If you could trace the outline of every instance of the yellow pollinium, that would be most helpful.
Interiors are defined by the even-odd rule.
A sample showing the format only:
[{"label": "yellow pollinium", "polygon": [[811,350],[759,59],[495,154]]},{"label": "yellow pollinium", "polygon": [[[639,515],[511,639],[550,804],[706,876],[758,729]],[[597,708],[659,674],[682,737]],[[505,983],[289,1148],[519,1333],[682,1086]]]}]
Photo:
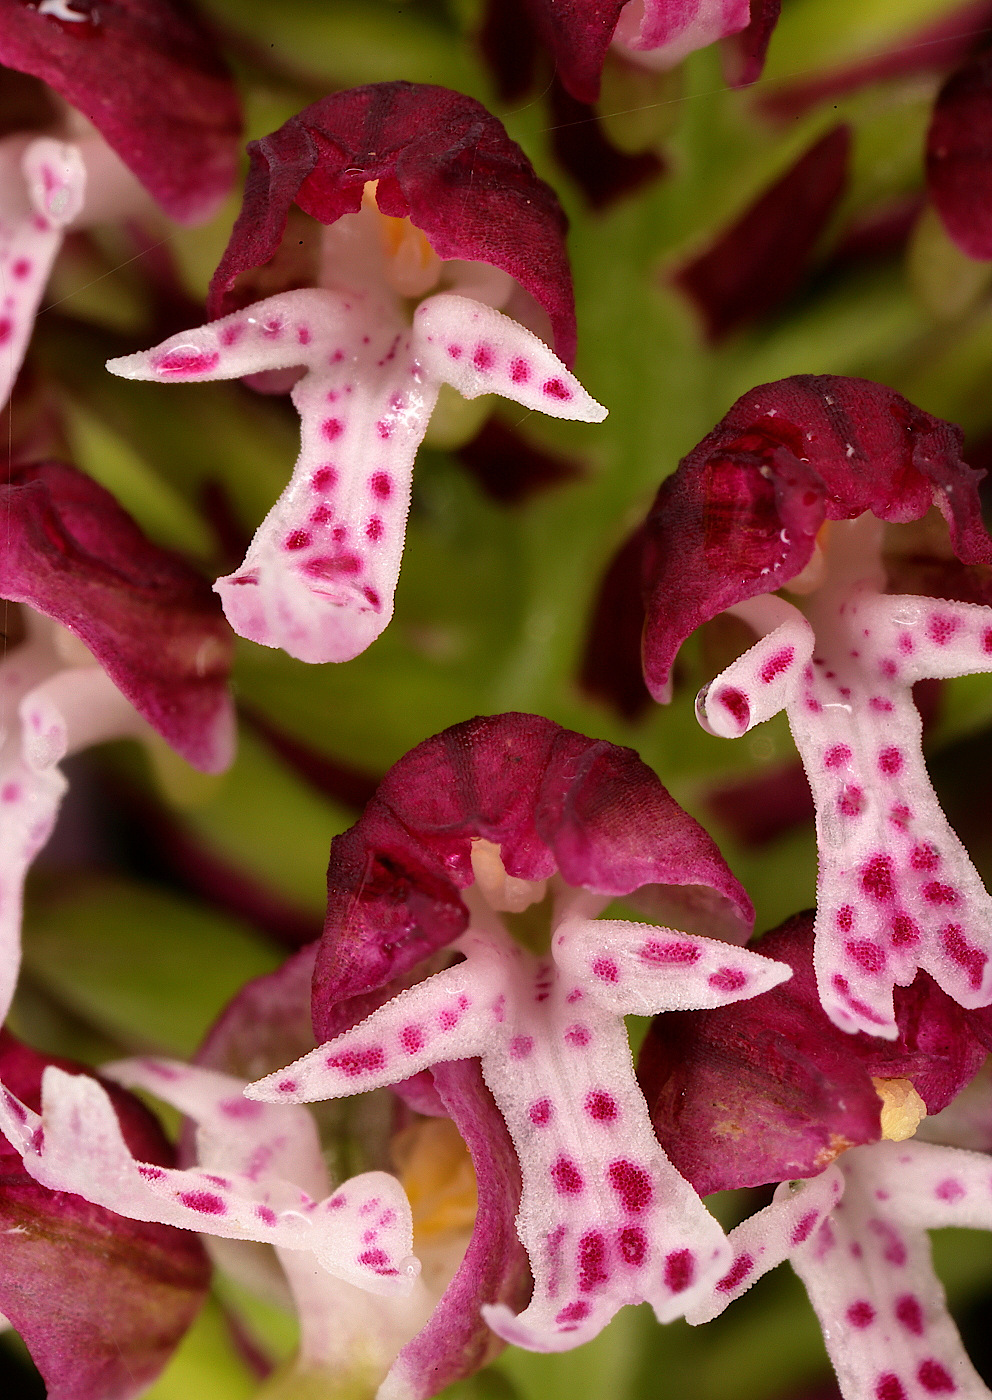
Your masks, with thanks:
[{"label": "yellow pollinium", "polygon": [[902,1078],[883,1079],[873,1077],[872,1083],[882,1103],[881,1116],[882,1139],[899,1142],[911,1138],[916,1132],[920,1123],[926,1115],[926,1106],[910,1080]]},{"label": "yellow pollinium", "polygon": [[448,1119],[432,1118],[417,1123],[401,1131],[392,1142],[392,1153],[401,1182],[410,1202],[413,1220],[415,1249],[446,1232],[472,1231],[477,1210],[477,1189],[475,1172],[467,1149],[453,1122]]},{"label": "yellow pollinium", "polygon": [[402,296],[416,297],[424,294],[436,285],[440,273],[441,261],[431,246],[425,234],[406,217],[394,217],[381,213],[376,202],[377,181],[368,181],[364,187],[363,208],[374,212],[388,278],[394,290]]}]

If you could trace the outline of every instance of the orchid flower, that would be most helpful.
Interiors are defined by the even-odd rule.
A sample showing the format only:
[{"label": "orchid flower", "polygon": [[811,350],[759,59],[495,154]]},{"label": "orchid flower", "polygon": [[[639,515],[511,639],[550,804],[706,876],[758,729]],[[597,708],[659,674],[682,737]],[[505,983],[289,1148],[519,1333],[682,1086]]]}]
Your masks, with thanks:
[{"label": "orchid flower", "polygon": [[6,403],[24,356],[40,300],[66,230],[141,212],[154,200],[172,217],[187,224],[208,219],[233,184],[241,122],[239,102],[233,82],[207,36],[186,9],[165,0],[132,0],[130,4],[95,5],[92,0],[42,0],[36,5],[4,0],[0,4],[0,64],[30,78],[47,117],[30,112],[25,129],[0,141],[0,403]]},{"label": "orchid flower", "polygon": [[[254,1291],[276,1297],[287,1286],[300,1323],[300,1347],[289,1373],[385,1400],[420,1400],[476,1369],[492,1355],[491,1337],[478,1315],[479,1295],[520,1297],[528,1276],[505,1209],[516,1163],[509,1145],[499,1148],[501,1123],[474,1065],[448,1065],[421,1098],[436,1098],[427,1119],[403,1111],[404,1128],[393,1136],[393,1149],[413,1198],[414,1214],[397,1178],[377,1169],[352,1177],[331,1193],[317,1122],[304,1107],[253,1103],[242,1096],[245,1080],[208,1064],[273,1062],[273,1045],[309,1044],[309,991],[315,952],[311,947],[243,989],[224,1012],[193,1065],[147,1057],[104,1066],[102,1074],[130,1088],[141,1088],[180,1109],[197,1124],[195,1167],[172,1171],[137,1159],[116,1130],[109,1094],[93,1080],[48,1068],[43,1078],[40,1117],[10,1095],[0,1105],[0,1123],[36,1181],[137,1219],[164,1222],[204,1233],[219,1266]],[[448,1108],[475,1149],[481,1123],[485,1125],[487,1153],[480,1160],[500,1167],[480,1174],[476,1215],[476,1182],[465,1146],[445,1114]],[[259,1243],[276,1246],[272,1263],[256,1250]],[[427,1267],[410,1254],[415,1241]]]},{"label": "orchid flower", "polygon": [[816,805],[819,855],[816,966],[823,1007],[841,1029],[895,1037],[891,988],[908,984],[922,967],[965,1008],[992,1002],[992,904],[964,848],[942,814],[926,773],[911,686],[923,677],[950,677],[992,670],[992,611],[964,568],[944,568],[938,598],[887,592],[883,549],[887,526],[920,519],[935,505],[947,521],[952,549],[963,564],[992,562],[992,545],[981,521],[976,474],[961,459],[959,430],[920,411],[892,391],[862,380],[802,375],[750,391],[662,486],[646,526],[644,676],[655,699],[668,699],[672,661],[681,641],[698,625],[725,609],[745,621],[761,639],[699,694],[696,712],[705,729],[735,738],[785,708]]},{"label": "orchid flower", "polygon": [[[328,921],[314,979],[314,1024],[329,1042],[248,1089],[249,1097],[287,1103],[340,1097],[403,1081],[429,1067],[476,1056],[513,1140],[524,1181],[517,1224],[535,1278],[532,1301],[519,1316],[503,1304],[482,1310],[497,1335],[534,1350],[564,1350],[590,1339],[625,1304],[648,1299],[663,1321],[682,1314],[726,1260],[722,1232],[658,1147],[631,1062],[622,1015],[688,1006],[711,1007],[758,994],[788,976],[788,971],[720,940],[651,925],[594,918],[614,896],[638,892],[659,911],[681,911],[682,921],[733,938],[746,937],[751,907],[706,834],[682,811],[632,751],[590,740],[534,716],[507,715],[460,724],[413,750],[390,771],[358,824],[332,844]],[[401,990],[396,982],[449,944],[461,959]]]},{"label": "orchid flower", "polygon": [[[470,398],[494,392],[552,416],[598,422],[606,415],[538,335],[496,308],[503,307],[543,329],[569,363],[576,344],[571,284],[563,242],[564,219],[556,199],[494,117],[473,100],[426,84],[388,83],[336,94],[310,106],[266,139],[253,144],[243,209],[213,283],[209,310],[221,319],[171,338],[152,350],[110,362],[109,369],[128,378],[173,382],[260,376],[291,390],[302,424],[301,450],[289,486],[259,528],[241,568],[216,583],[227,616],[236,633],[309,662],[345,661],[363,652],[388,624],[400,565],[414,459],[443,384]],[[315,283],[253,301],[246,276],[261,265],[268,281],[302,276],[281,244],[293,203],[324,224],[316,267],[302,275]]]},{"label": "orchid flower", "polygon": [[67,783],[57,764],[70,753],[110,738],[159,735],[194,766],[212,773],[228,767],[234,752],[234,717],[227,686],[232,651],[230,635],[203,580],[177,557],[150,543],[106,490],[71,466],[47,462],[13,469],[0,493],[6,536],[0,572],[7,644],[0,665],[0,1021],[6,1016],[18,977],[22,887],[31,860],[50,835]]},{"label": "orchid flower", "polygon": [[[824,1338],[846,1400],[923,1400],[936,1394],[988,1397],[961,1345],[931,1263],[926,1230],[947,1225],[992,1229],[992,1135],[986,1074],[969,1086],[992,1038],[989,1013],[961,1011],[922,972],[913,987],[899,993],[899,1040],[885,1046],[869,1035],[845,1036],[828,1022],[817,1000],[812,969],[812,917],[798,916],[762,940],[762,949],[793,967],[793,979],[758,1002],[747,1019],[735,1008],[682,1019],[695,1023],[673,1034],[670,1017],[655,1023],[662,1045],[649,1049],[640,1071],[665,1140],[687,1139],[676,1156],[697,1188],[780,1179],[773,1202],[730,1232],[734,1262],[687,1318],[693,1325],[712,1320],[770,1269],[788,1258],[802,1279],[823,1327]],[[725,1118],[722,1139],[712,1139],[706,1114],[718,1103]],[[818,1130],[831,1140],[817,1161],[810,1154],[811,1136]],[[940,1115],[926,1120],[932,1142],[910,1141],[930,1108]],[[835,1130],[860,1115],[861,1119],[851,1138]],[[735,1132],[753,1151],[727,1149]],[[979,1152],[943,1145],[957,1140],[987,1149]],[[781,1179],[795,1165],[810,1180]]]},{"label": "orchid flower", "polygon": [[26,1172],[16,1147],[25,1123],[36,1117],[43,1074],[69,1072],[93,1087],[130,1151],[150,1164],[150,1170],[166,1170],[174,1156],[153,1116],[132,1096],[111,1083],[102,1088],[84,1067],[43,1057],[0,1029],[0,1078],[8,1088],[0,1094],[0,1176],[0,1229],[3,1235],[3,1266],[0,1270],[0,1308],[22,1337],[45,1380],[50,1400],[128,1400],[146,1388],[166,1363],[205,1299],[209,1280],[208,1262],[195,1235],[166,1225],[129,1220],[66,1191],[46,1189]]},{"label": "orchid flower", "polygon": [[[692,52],[722,40],[728,80],[738,87],[754,82],[761,74],[767,47],[779,15],[781,0],[522,0],[526,18],[554,61],[557,76],[569,94],[582,103],[593,104],[599,99],[601,74],[611,48],[623,59],[645,67],[664,70],[677,66]],[[510,0],[491,0],[487,29],[500,28],[500,17],[492,12],[507,6]]]}]

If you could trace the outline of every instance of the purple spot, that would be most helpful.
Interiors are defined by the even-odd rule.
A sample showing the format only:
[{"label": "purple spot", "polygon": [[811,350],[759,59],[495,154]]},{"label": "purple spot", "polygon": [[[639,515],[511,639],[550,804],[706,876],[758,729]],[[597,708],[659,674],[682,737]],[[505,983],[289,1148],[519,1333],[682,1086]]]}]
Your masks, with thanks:
[{"label": "purple spot", "polygon": [[723,967],[708,977],[708,984],[716,990],[728,993],[740,990],[748,981],[747,975],[741,970],[727,967]]},{"label": "purple spot", "polygon": [[666,1285],[672,1293],[679,1293],[683,1291],[691,1284],[694,1274],[694,1256],[691,1250],[683,1249],[669,1253],[665,1261],[664,1280]]},{"label": "purple spot", "polygon": [[549,1098],[543,1098],[532,1103],[529,1110],[530,1122],[536,1126],[543,1126],[550,1122],[553,1115],[553,1107]]},{"label": "purple spot", "polygon": [[375,426],[379,437],[383,440],[389,440],[392,435],[394,424],[387,420],[378,420]]},{"label": "purple spot", "polygon": [[11,782],[4,785],[0,793],[0,799],[5,803],[10,803],[18,801],[21,795],[21,789],[18,783]]},{"label": "purple spot", "polygon": [[640,957],[643,962],[661,965],[691,965],[698,961],[701,955],[699,947],[687,941],[683,942],[668,941],[664,943],[651,939],[640,950]]},{"label": "purple spot", "polygon": [[958,894],[953,887],[933,880],[922,887],[922,894],[929,904],[940,906],[958,903]]},{"label": "purple spot", "polygon": [[896,804],[890,809],[889,820],[896,826],[901,829],[905,829],[912,815],[910,808],[904,804]]},{"label": "purple spot", "polygon": [[725,688],[718,694],[717,699],[731,715],[742,731],[746,729],[750,720],[750,707],[746,695],[740,690],[733,688]]},{"label": "purple spot", "polygon": [[864,892],[881,903],[894,899],[894,889],[891,862],[888,856],[883,854],[876,854],[862,867],[861,882]]},{"label": "purple spot", "polygon": [[906,1247],[896,1230],[890,1224],[877,1219],[873,1219],[868,1222],[869,1229],[884,1243],[883,1258],[889,1263],[896,1267],[904,1267],[908,1257]]},{"label": "purple spot", "polygon": [[376,590],[367,586],[363,590],[363,595],[375,611],[379,611],[381,607],[381,601],[379,595]]},{"label": "purple spot", "polygon": [[560,379],[556,378],[545,381],[541,389],[546,396],[561,401],[569,401],[572,397],[572,392]]},{"label": "purple spot", "polygon": [[940,862],[940,857],[935,847],[926,843],[922,843],[913,850],[910,861],[912,869],[923,872],[930,872],[936,869]]},{"label": "purple spot", "polygon": [[208,372],[218,365],[220,357],[218,352],[185,348],[177,348],[152,361],[152,367],[157,374],[195,374]]},{"label": "purple spot", "polygon": [[203,1214],[221,1215],[226,1214],[227,1207],[224,1201],[218,1196],[212,1193],[199,1190],[178,1193],[178,1199],[189,1208]]},{"label": "purple spot", "polygon": [[953,1393],[957,1387],[946,1369],[932,1357],[921,1362],[917,1372],[918,1379],[925,1390],[931,1393]]},{"label": "purple spot", "polygon": [[824,756],[824,766],[829,769],[839,768],[847,765],[851,760],[852,752],[848,745],[838,744],[831,747]]},{"label": "purple spot", "polygon": [[311,542],[311,537],[306,531],[300,530],[296,530],[289,535],[284,543],[287,550],[298,550],[309,546]]},{"label": "purple spot", "polygon": [[866,1300],[858,1300],[850,1305],[847,1310],[847,1317],[852,1326],[859,1329],[863,1329],[869,1326],[874,1320],[876,1315],[874,1307]]},{"label": "purple spot", "polygon": [[992,653],[992,627],[983,632],[982,641],[983,650],[987,653]]},{"label": "purple spot", "polygon": [[277,1088],[279,1092],[288,1093],[295,1092],[298,1086],[296,1080],[287,1078],[279,1081]]},{"label": "purple spot", "polygon": [[24,258],[20,258],[13,264],[12,273],[16,279],[21,280],[27,276],[30,272],[32,267],[30,260]]},{"label": "purple spot", "polygon": [[950,958],[967,972],[971,987],[977,990],[981,984],[985,965],[988,959],[986,954],[969,943],[964,937],[960,925],[947,925],[941,932],[941,937],[945,950]]},{"label": "purple spot", "polygon": [[344,425],[340,419],[334,418],[329,418],[324,420],[321,426],[321,432],[325,440],[329,442],[335,441],[344,432]]},{"label": "purple spot", "polygon": [[865,971],[871,973],[880,973],[886,965],[886,955],[876,944],[868,940],[850,940],[845,945],[845,950],[848,956]]},{"label": "purple spot", "polygon": [[564,1033],[564,1039],[567,1045],[577,1048],[582,1048],[589,1044],[591,1037],[591,1032],[583,1025],[576,1023],[569,1027]]},{"label": "purple spot", "polygon": [[3,318],[0,322],[0,345],[4,344],[10,339],[13,328],[11,320],[7,318]]},{"label": "purple spot", "polygon": [[511,381],[515,384],[526,383],[531,375],[530,363],[526,360],[517,356],[511,361],[510,370]]},{"label": "purple spot", "polygon": [[649,1206],[653,1197],[653,1187],[649,1173],[643,1168],[630,1161],[621,1159],[610,1163],[607,1174],[610,1184],[617,1193],[624,1209],[630,1213],[639,1213]]},{"label": "purple spot", "polygon": [[593,1120],[600,1122],[615,1121],[618,1112],[616,1101],[609,1093],[603,1090],[594,1090],[587,1094],[584,1105],[587,1113]]},{"label": "purple spot", "polygon": [[911,655],[914,650],[914,640],[909,632],[904,632],[899,635],[897,642],[898,651],[903,655]]},{"label": "purple spot", "polygon": [[256,1208],[256,1216],[269,1226],[275,1226],[277,1222],[277,1215],[271,1208],[265,1205],[258,1205]]},{"label": "purple spot", "polygon": [[403,1027],[399,1037],[401,1046],[409,1054],[417,1053],[425,1045],[425,1035],[421,1026],[413,1024]]},{"label": "purple spot", "polygon": [[223,346],[229,347],[235,344],[241,337],[245,330],[245,323],[241,322],[235,322],[224,327],[220,334],[220,339]]},{"label": "purple spot", "polygon": [[600,980],[611,983],[617,983],[619,979],[619,970],[615,961],[609,958],[598,957],[592,962],[592,972]]},{"label": "purple spot", "polygon": [[589,1292],[609,1280],[609,1272],[606,1267],[607,1247],[605,1237],[600,1232],[589,1232],[580,1239],[578,1252],[579,1286],[581,1292]]},{"label": "purple spot", "polygon": [[567,1004],[574,1004],[583,999],[584,992],[579,988],[573,988],[568,994],[565,999]]},{"label": "purple spot", "polygon": [[509,1045],[509,1053],[511,1058],[519,1060],[527,1057],[533,1052],[534,1042],[531,1036],[523,1035],[519,1035],[512,1038]]},{"label": "purple spot", "polygon": [[394,1275],[399,1271],[386,1267],[389,1263],[389,1256],[381,1248],[367,1250],[358,1256],[358,1263],[373,1269],[377,1274]]},{"label": "purple spot", "polygon": [[879,770],[885,775],[894,776],[902,770],[904,762],[902,751],[897,746],[890,746],[880,752],[878,759]]},{"label": "purple spot", "polygon": [[959,620],[952,616],[936,614],[929,619],[928,628],[928,635],[935,644],[942,646],[946,644],[959,628]]},{"label": "purple spot", "polygon": [[577,1301],[567,1305],[557,1314],[555,1319],[556,1323],[576,1323],[585,1319],[591,1311],[591,1305],[584,1301]]},{"label": "purple spot", "polygon": [[326,525],[333,517],[333,510],[325,502],[315,508],[309,517],[311,524],[318,526]]},{"label": "purple spot", "polygon": [[369,484],[372,492],[378,499],[385,500],[391,496],[392,492],[392,482],[390,477],[387,473],[380,471],[373,474],[370,479]]},{"label": "purple spot", "polygon": [[906,1400],[904,1388],[896,1375],[892,1373],[882,1375],[876,1385],[875,1392],[876,1400]]},{"label": "purple spot", "polygon": [[481,343],[475,350],[473,356],[473,364],[478,370],[483,371],[491,369],[494,363],[494,356],[490,346]]},{"label": "purple spot", "polygon": [[849,817],[856,817],[863,811],[866,804],[863,791],[858,785],[851,783],[845,785],[838,800],[838,809],[842,815]]},{"label": "purple spot", "polygon": [[568,1157],[560,1155],[550,1169],[550,1175],[559,1194],[564,1195],[576,1195],[581,1193],[584,1185],[582,1176],[576,1164]]},{"label": "purple spot", "polygon": [[367,523],[365,532],[368,539],[372,542],[376,542],[380,540],[384,532],[384,526],[380,517],[372,516]]},{"label": "purple spot", "polygon": [[618,1242],[621,1259],[631,1267],[641,1267],[646,1260],[648,1249],[648,1241],[644,1231],[638,1227],[626,1226],[619,1231]]},{"label": "purple spot", "polygon": [[230,1119],[243,1121],[256,1119],[265,1111],[262,1103],[236,1096],[220,1102],[218,1106],[224,1115]]},{"label": "purple spot", "polygon": [[936,1197],[949,1203],[959,1200],[966,1195],[966,1191],[959,1181],[953,1178],[948,1178],[938,1184],[934,1191]]},{"label": "purple spot", "polygon": [[347,575],[360,573],[362,569],[362,558],[354,553],[345,551],[332,556],[321,556],[309,559],[303,566],[303,571],[311,577],[320,578],[332,578],[342,574]]},{"label": "purple spot", "polygon": [[904,1294],[897,1299],[894,1310],[896,1318],[908,1331],[917,1336],[922,1335],[924,1327],[922,1308],[917,1298],[911,1294]]},{"label": "purple spot", "polygon": [[884,697],[872,697],[869,703],[872,710],[881,713],[891,713],[893,708],[892,702]]},{"label": "purple spot", "polygon": [[852,906],[845,905],[837,912],[836,921],[838,928],[843,932],[849,932],[853,925],[853,920],[854,912]]},{"label": "purple spot", "polygon": [[777,652],[765,663],[760,672],[760,678],[763,683],[769,684],[779,675],[788,669],[794,658],[795,652],[793,647],[788,647]]},{"label": "purple spot", "polygon": [[893,916],[891,940],[894,947],[911,946],[919,941],[919,932],[915,923],[908,915],[901,913]]},{"label": "purple spot", "polygon": [[457,360],[462,356],[463,350],[462,346],[455,344],[449,344],[447,347],[447,353],[452,359]]},{"label": "purple spot", "polygon": [[334,466],[328,464],[320,467],[313,475],[311,479],[311,484],[314,490],[322,493],[337,484],[339,474]]},{"label": "purple spot", "polygon": [[731,1292],[746,1278],[753,1268],[753,1258],[749,1253],[744,1253],[736,1259],[728,1272],[719,1280],[715,1286],[718,1291],[725,1292]]},{"label": "purple spot", "polygon": [[795,1247],[808,1239],[819,1217],[818,1211],[812,1210],[802,1216],[794,1228],[791,1237],[791,1242]]},{"label": "purple spot", "polygon": [[348,1077],[356,1077],[362,1074],[382,1070],[386,1063],[385,1053],[381,1047],[375,1046],[360,1050],[352,1050],[329,1056],[326,1063],[328,1068],[338,1070]]},{"label": "purple spot", "polygon": [[159,1180],[164,1178],[165,1172],[160,1168],[147,1164],[142,1163],[138,1165],[139,1174],[146,1180]]}]

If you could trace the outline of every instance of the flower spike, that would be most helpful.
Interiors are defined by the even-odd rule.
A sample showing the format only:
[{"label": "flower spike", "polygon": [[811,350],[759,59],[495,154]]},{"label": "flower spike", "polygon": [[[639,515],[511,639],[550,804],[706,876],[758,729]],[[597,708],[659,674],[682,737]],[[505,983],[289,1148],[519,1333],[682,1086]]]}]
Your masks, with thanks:
[{"label": "flower spike", "polygon": [[[911,695],[916,680],[992,671],[992,607],[884,592],[883,523],[917,520],[936,504],[947,522],[952,545],[962,563],[992,562],[992,545],[981,521],[975,474],[960,458],[960,433],[878,385],[833,377],[799,376],[746,394],[662,487],[647,525],[645,674],[655,697],[666,699],[672,659],[681,640],[695,626],[726,608],[759,633],[756,644],[705,688],[696,705],[701,724],[715,734],[734,738],[785,708],[816,804],[819,856],[816,965],[822,1003],[840,1028],[895,1038],[892,987],[908,985],[921,967],[965,1008],[992,1003],[992,901],[937,802],[922,759],[921,722]],[[796,605],[773,594],[782,586],[796,594]]]},{"label": "flower spike", "polygon": [[442,383],[453,385],[466,399],[493,392],[556,417],[601,421],[605,413],[539,338],[493,308],[459,295],[439,294],[422,303],[408,328],[364,297],[315,288],[282,293],[195,331],[180,333],[153,350],[109,362],[109,369],[125,377],[166,382],[211,380],[306,365],[291,394],[302,421],[301,451],[289,486],[258,531],[241,568],[215,585],[230,623],[239,634],[309,662],[346,661],[363,652],[389,623],[402,554],[414,459]]}]

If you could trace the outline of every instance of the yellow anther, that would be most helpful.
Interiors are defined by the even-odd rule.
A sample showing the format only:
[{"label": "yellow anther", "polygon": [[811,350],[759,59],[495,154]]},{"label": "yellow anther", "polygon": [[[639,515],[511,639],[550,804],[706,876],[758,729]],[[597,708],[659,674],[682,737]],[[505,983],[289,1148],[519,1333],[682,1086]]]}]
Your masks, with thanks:
[{"label": "yellow anther", "polygon": [[417,1123],[401,1131],[392,1142],[392,1153],[401,1182],[410,1202],[413,1220],[415,1251],[423,1244],[447,1232],[472,1230],[477,1210],[477,1189],[475,1173],[468,1151],[454,1124],[449,1119],[431,1118]]},{"label": "yellow anther", "polygon": [[927,1112],[925,1104],[910,1080],[903,1078],[873,1078],[872,1083],[882,1103],[881,1116],[882,1139],[899,1142],[907,1140],[914,1135]]},{"label": "yellow anther", "polygon": [[377,181],[368,181],[364,187],[363,207],[374,212],[379,236],[385,259],[387,276],[391,286],[402,296],[416,297],[424,294],[436,285],[441,270],[441,262],[424,233],[413,225],[409,218],[388,216],[379,211],[376,201]]},{"label": "yellow anther", "polygon": [[508,875],[504,867],[499,846],[483,838],[475,838],[472,843],[471,857],[474,876],[479,888],[490,908],[502,912],[521,913],[533,904],[541,902],[545,898],[547,881],[531,881]]}]

